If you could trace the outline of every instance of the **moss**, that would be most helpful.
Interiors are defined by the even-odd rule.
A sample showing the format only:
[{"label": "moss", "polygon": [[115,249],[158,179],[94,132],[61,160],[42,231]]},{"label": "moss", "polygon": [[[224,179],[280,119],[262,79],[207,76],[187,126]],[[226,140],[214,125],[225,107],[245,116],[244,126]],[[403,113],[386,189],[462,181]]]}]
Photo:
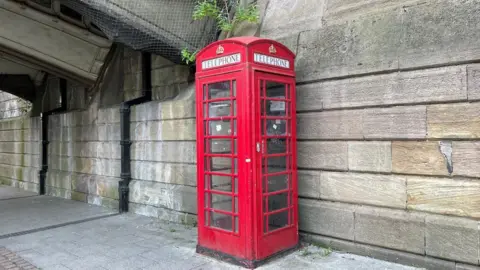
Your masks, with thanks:
[{"label": "moss", "polygon": [[83,202],[87,202],[87,194],[79,192],[72,192],[71,195],[71,199],[74,200]]}]

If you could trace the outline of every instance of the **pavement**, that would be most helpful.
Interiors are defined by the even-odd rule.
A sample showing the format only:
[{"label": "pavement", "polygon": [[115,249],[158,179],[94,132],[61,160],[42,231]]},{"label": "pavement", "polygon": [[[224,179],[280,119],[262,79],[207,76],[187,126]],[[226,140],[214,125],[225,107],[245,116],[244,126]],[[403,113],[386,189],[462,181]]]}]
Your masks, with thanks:
[{"label": "pavement", "polygon": [[[45,270],[61,269],[70,270],[80,269],[84,270],[93,269],[137,269],[214,270],[245,269],[194,253],[197,239],[196,228],[179,224],[162,222],[157,219],[128,213],[120,215],[111,213],[108,209],[81,203],[78,205],[72,201],[43,196],[0,200],[0,239],[0,270],[40,269]],[[331,269],[340,270],[344,269],[367,270],[411,270],[415,268],[355,255],[337,252],[310,245],[256,269]],[[28,217],[36,211],[44,211],[34,217]],[[8,221],[4,224],[4,213],[8,213]],[[36,225],[27,225],[23,222],[34,222]],[[14,229],[13,224],[17,224],[19,229]],[[26,203],[26,199],[30,200],[31,204]]]}]

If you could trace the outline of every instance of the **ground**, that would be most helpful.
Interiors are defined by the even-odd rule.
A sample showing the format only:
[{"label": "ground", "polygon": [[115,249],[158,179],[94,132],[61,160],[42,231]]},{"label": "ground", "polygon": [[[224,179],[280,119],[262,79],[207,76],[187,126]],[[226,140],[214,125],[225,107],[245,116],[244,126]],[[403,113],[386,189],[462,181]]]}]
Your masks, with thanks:
[{"label": "ground", "polygon": [[[195,253],[196,237],[196,228],[185,225],[161,222],[157,219],[131,214],[117,214],[108,209],[78,202],[45,196],[39,196],[0,186],[0,214],[2,222],[0,228],[0,270],[23,269],[83,269],[193,269],[199,270],[230,269],[242,269]],[[364,257],[341,253],[310,245],[285,257],[276,260],[257,269],[358,269],[373,270],[378,269],[409,270],[414,268]]]}]

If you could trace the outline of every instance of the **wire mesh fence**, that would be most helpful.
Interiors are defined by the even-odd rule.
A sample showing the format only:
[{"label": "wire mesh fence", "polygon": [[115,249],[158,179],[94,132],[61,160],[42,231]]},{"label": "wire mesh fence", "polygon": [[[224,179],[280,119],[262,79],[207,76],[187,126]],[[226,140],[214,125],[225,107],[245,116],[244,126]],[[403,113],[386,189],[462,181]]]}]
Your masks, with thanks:
[{"label": "wire mesh fence", "polygon": [[191,0],[20,0],[33,7],[58,16],[78,26],[87,28],[98,35],[102,35],[115,42],[121,43],[135,50],[147,51],[164,57],[176,63],[181,63],[181,50],[185,48],[191,51],[195,51],[216,40],[218,35],[218,27],[212,19],[193,20],[192,16],[197,0]]}]

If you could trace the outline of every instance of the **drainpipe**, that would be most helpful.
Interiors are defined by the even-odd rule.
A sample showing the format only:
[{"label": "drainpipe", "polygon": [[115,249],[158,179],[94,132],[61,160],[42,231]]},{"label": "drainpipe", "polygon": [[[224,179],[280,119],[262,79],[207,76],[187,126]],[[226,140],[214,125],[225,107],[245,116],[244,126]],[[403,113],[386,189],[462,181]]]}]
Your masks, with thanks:
[{"label": "drainpipe", "polygon": [[121,147],[121,180],[118,187],[119,197],[119,213],[128,212],[129,208],[129,186],[131,179],[131,154],[130,125],[130,118],[131,106],[141,104],[152,100],[151,69],[151,54],[146,52],[142,52],[142,96],[138,98],[121,103],[120,111]]},{"label": "drainpipe", "polygon": [[40,114],[41,120],[41,130],[42,137],[41,152],[41,158],[42,162],[41,169],[39,172],[39,195],[45,195],[46,191],[46,177],[48,170],[48,143],[49,145],[48,136],[48,117],[56,113],[63,112],[67,111],[67,102],[66,104],[67,96],[67,83],[66,79],[60,79],[60,85],[61,105],[60,107]]}]

